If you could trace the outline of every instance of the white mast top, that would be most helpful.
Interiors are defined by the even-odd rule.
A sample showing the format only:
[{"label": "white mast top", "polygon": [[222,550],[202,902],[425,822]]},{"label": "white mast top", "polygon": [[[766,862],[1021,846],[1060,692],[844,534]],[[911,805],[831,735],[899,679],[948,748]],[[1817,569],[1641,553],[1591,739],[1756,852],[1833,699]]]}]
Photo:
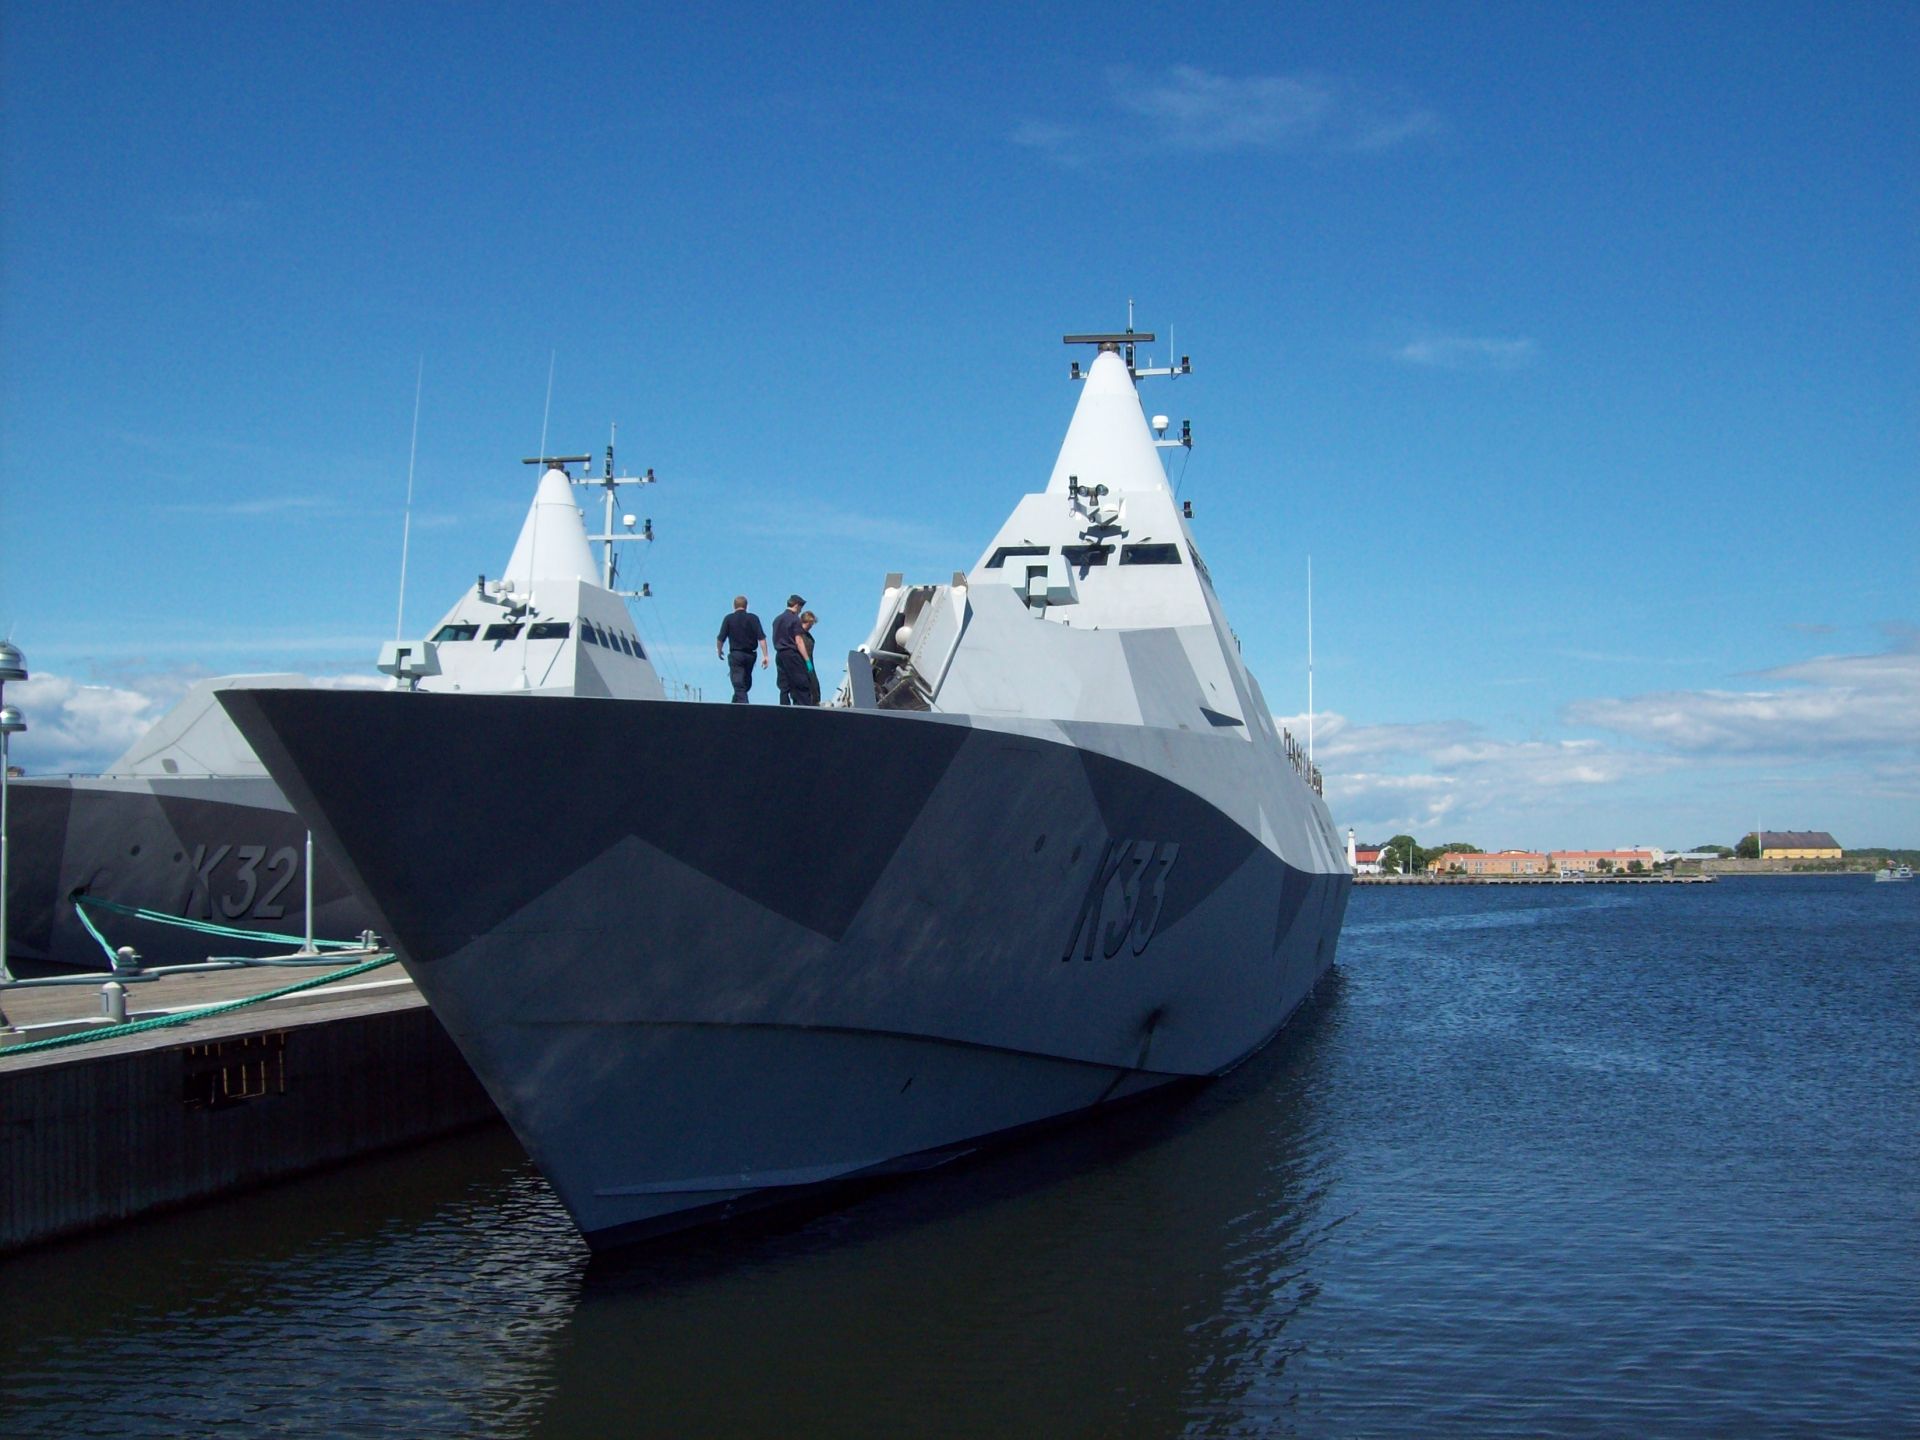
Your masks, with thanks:
[{"label": "white mast top", "polygon": [[568,476],[556,466],[548,468],[543,475],[502,579],[513,581],[516,594],[527,595],[540,579],[598,581],[598,568],[593,560]]},{"label": "white mast top", "polygon": [[1164,472],[1127,363],[1115,347],[1103,345],[1086,376],[1084,386],[1047,486],[1047,494],[1067,495],[1070,476],[1085,485],[1104,484],[1114,491],[1168,490]]}]

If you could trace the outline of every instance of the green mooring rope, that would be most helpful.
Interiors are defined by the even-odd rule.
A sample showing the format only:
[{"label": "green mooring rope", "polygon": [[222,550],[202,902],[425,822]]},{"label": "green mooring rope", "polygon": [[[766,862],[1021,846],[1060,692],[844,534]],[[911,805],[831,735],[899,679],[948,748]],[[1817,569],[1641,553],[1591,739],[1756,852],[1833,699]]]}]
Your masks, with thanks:
[{"label": "green mooring rope", "polygon": [[[71,897],[82,923],[112,958],[113,951],[88,918],[86,912],[88,908],[96,908],[113,914],[158,924],[169,925],[223,938],[247,940],[270,944],[285,944],[294,938],[284,933],[257,931],[122,904],[79,892]],[[361,941],[317,939],[313,942],[316,948],[345,949],[357,948]]]},{"label": "green mooring rope", "polygon": [[396,958],[391,952],[330,975],[311,978],[261,994],[200,1009],[78,1032],[0,1049],[0,1058],[54,1049],[99,1040],[120,1037],[183,1024],[233,1011],[251,1005],[350,978],[391,963]]}]

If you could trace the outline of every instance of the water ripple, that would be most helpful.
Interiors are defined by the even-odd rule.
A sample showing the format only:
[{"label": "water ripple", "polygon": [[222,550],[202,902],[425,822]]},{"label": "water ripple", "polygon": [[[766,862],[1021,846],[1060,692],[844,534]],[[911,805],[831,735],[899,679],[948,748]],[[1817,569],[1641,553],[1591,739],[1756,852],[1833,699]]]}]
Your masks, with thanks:
[{"label": "water ripple", "polygon": [[1920,1045],[1920,906],[1910,888],[1834,880],[1762,880],[1613,891],[1441,887],[1356,892],[1336,974],[1282,1041],[1221,1082],[821,1210],[592,1263],[544,1183],[498,1131],[7,1261],[9,1306],[0,1316],[0,1405],[10,1437],[245,1434],[578,1437],[641,1432],[679,1435],[1518,1436],[1920,1434]]}]

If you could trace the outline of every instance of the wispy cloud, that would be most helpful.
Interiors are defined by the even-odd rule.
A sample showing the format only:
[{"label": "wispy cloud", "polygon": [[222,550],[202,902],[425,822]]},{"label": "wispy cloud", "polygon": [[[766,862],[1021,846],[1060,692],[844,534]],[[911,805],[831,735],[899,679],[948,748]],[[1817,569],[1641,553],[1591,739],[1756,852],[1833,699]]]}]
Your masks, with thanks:
[{"label": "wispy cloud", "polygon": [[[1314,716],[1316,755],[1348,764],[1377,763],[1381,758],[1430,753],[1442,747],[1462,743],[1476,733],[1474,727],[1463,721],[1365,725],[1356,725],[1337,712]],[[1285,716],[1281,722],[1297,736],[1304,737],[1308,732],[1306,715]]]},{"label": "wispy cloud", "polygon": [[185,198],[179,207],[160,215],[160,223],[165,227],[182,233],[204,237],[219,237],[239,231],[249,224],[263,209],[260,201],[245,198],[198,195]]},{"label": "wispy cloud", "polygon": [[[1478,726],[1462,720],[1360,726],[1337,712],[1315,716],[1316,757],[1327,774],[1329,799],[1346,822],[1376,837],[1397,832],[1431,835],[1444,823],[1455,829],[1552,805],[1577,808],[1579,799],[1631,779],[1667,770],[1677,761],[1588,739],[1508,741],[1489,736]],[[1306,716],[1291,716],[1283,721],[1296,736],[1306,735]]]},{"label": "wispy cloud", "polygon": [[[1316,751],[1336,818],[1370,841],[1409,832],[1428,842],[1459,838],[1488,847],[1611,844],[1650,840],[1691,844],[1718,825],[1752,824],[1751,807],[1761,802],[1811,816],[1831,816],[1837,795],[1897,811],[1920,800],[1920,630],[1888,626],[1889,643],[1875,653],[1826,655],[1758,672],[1748,690],[1701,689],[1581,700],[1560,710],[1562,725],[1611,732],[1605,735],[1502,737],[1464,719],[1368,725],[1331,711],[1314,716]],[[1684,824],[1686,833],[1657,837],[1644,833],[1649,815]],[[1297,737],[1308,734],[1306,715],[1281,718]]]},{"label": "wispy cloud", "polygon": [[1603,651],[1575,648],[1561,648],[1552,652],[1559,656],[1587,664],[1613,664],[1645,667],[1680,666],[1696,666],[1709,663],[1703,656],[1660,656],[1621,651]]},{"label": "wispy cloud", "polygon": [[1419,338],[1400,345],[1392,352],[1396,361],[1417,367],[1452,370],[1513,370],[1533,364],[1538,354],[1537,342],[1527,337],[1496,337],[1445,335]]},{"label": "wispy cloud", "polygon": [[1012,141],[1065,165],[1081,165],[1115,154],[1219,154],[1238,151],[1271,152],[1363,153],[1384,151],[1438,132],[1441,122],[1431,110],[1378,93],[1347,79],[1308,72],[1279,75],[1230,76],[1182,64],[1160,75],[1146,75],[1127,67],[1110,70],[1100,112],[1083,124],[1027,118],[1013,130]]},{"label": "wispy cloud", "polygon": [[950,549],[950,538],[931,525],[890,516],[816,506],[794,506],[776,505],[759,509],[751,519],[738,526],[736,533],[757,538],[799,539],[809,541],[881,545],[895,549],[934,550],[944,554]]},{"label": "wispy cloud", "polygon": [[1776,683],[1760,689],[1667,691],[1615,699],[1590,699],[1569,704],[1563,715],[1569,724],[1605,729],[1657,749],[1689,754],[1722,753],[1832,756],[1839,752],[1888,752],[1910,756],[1920,752],[1920,636],[1907,634],[1882,654],[1825,656],[1763,672],[1755,678]]},{"label": "wispy cloud", "polygon": [[[224,672],[249,665],[260,671],[278,671],[304,664],[325,668],[334,661],[322,657],[350,656],[367,663],[391,635],[348,631],[294,630],[237,626],[230,630],[188,630],[165,617],[156,617],[151,628],[114,629],[111,633],[87,634],[83,639],[55,647],[41,641],[39,649],[57,648],[63,655],[100,668],[86,683],[115,683],[147,684],[146,676],[153,669],[178,669],[187,674],[196,657],[206,656]],[[190,671],[193,679],[211,672],[203,668]]]},{"label": "wispy cloud", "polygon": [[[1464,720],[1362,726],[1337,713],[1317,715],[1315,756],[1327,774],[1327,797],[1342,821],[1374,839],[1402,831],[1433,838],[1444,825],[1456,840],[1490,828],[1489,843],[1522,843],[1515,831],[1539,825],[1542,814],[1574,814],[1607,797],[1623,783],[1662,774],[1680,761],[1590,739],[1501,739]],[[1306,732],[1306,717],[1286,721],[1296,736]]]},{"label": "wispy cloud", "polygon": [[263,496],[222,502],[170,504],[157,507],[161,512],[169,513],[232,517],[253,517],[301,512],[320,513],[331,508],[344,513],[344,508],[316,496]]}]

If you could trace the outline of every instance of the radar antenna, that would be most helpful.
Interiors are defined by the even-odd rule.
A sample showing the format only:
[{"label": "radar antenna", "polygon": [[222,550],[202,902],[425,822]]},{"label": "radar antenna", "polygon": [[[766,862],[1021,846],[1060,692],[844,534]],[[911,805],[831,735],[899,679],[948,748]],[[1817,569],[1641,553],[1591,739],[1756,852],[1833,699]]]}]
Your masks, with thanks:
[{"label": "radar antenna", "polygon": [[[631,512],[622,516],[622,530],[615,531],[615,512],[618,487],[656,484],[655,472],[650,468],[641,476],[616,474],[614,442],[611,437],[605,451],[603,472],[597,476],[584,469],[577,477],[569,466],[590,467],[594,458],[590,455],[526,457],[522,463],[560,470],[575,486],[598,486],[604,491],[603,532],[585,537],[602,544],[602,583],[606,589],[625,598],[651,598],[650,585],[643,584],[639,590],[626,591],[617,589],[619,564],[615,546],[622,542],[652,541],[654,537],[651,516],[640,521]],[[613,429],[613,437],[617,438],[617,424]]]},{"label": "radar antenna", "polygon": [[[1129,299],[1129,322],[1126,331],[1071,334],[1063,336],[1063,343],[1069,345],[1092,344],[1101,352],[1121,354],[1131,376],[1136,382],[1142,378],[1163,377],[1175,379],[1192,373],[1190,357],[1182,354],[1177,362],[1164,366],[1142,365],[1136,363],[1136,346],[1156,340],[1155,332],[1138,332],[1133,327],[1132,312],[1133,302]],[[1155,449],[1192,448],[1191,421],[1183,418],[1178,436],[1169,439],[1165,432],[1170,422],[1164,416],[1154,416]],[[1070,363],[1070,378],[1077,381],[1087,378],[1078,360]]]},{"label": "radar antenna", "polygon": [[[1063,336],[1063,343],[1069,345],[1091,344],[1103,352],[1121,353],[1131,376],[1137,380],[1144,377],[1164,377],[1175,378],[1192,373],[1190,358],[1183,354],[1177,363],[1159,367],[1136,365],[1135,345],[1153,342],[1156,338],[1155,332],[1138,332],[1130,326],[1125,332],[1114,332],[1070,334]],[[1080,362],[1072,361],[1070,367],[1070,379],[1079,380],[1086,378]]]}]

